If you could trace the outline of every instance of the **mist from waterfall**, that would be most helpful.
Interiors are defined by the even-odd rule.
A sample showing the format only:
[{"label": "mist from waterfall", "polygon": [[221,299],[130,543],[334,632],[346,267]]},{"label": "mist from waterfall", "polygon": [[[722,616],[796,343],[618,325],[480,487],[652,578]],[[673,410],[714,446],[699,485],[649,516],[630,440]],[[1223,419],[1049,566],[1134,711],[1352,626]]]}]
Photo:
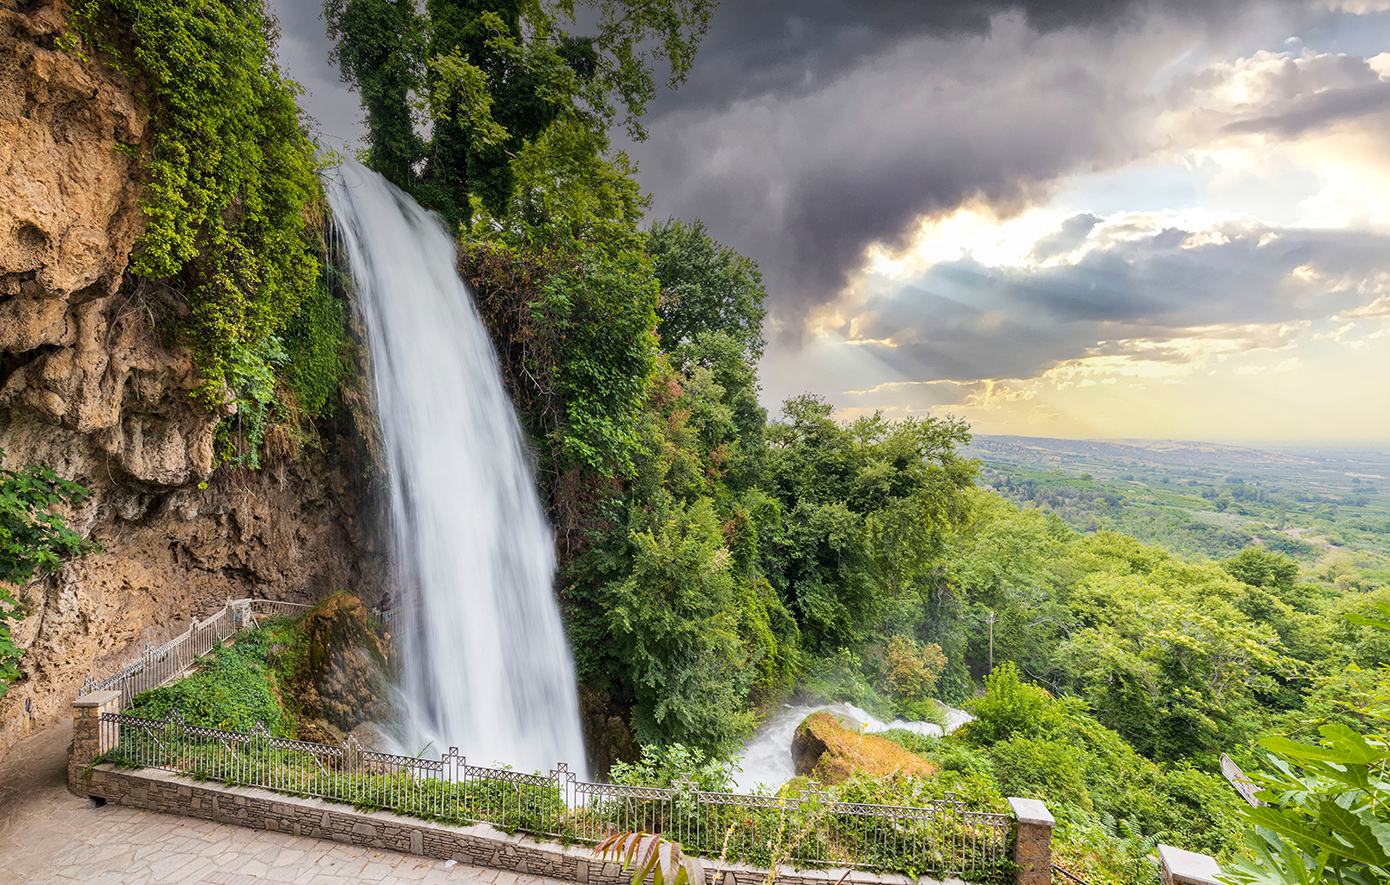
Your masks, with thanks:
[{"label": "mist from waterfall", "polygon": [[551,588],[555,568],[553,536],[538,499],[523,436],[498,370],[497,358],[468,290],[456,273],[455,245],[439,219],[376,173],[348,161],[337,168],[327,189],[336,231],[348,258],[364,315],[387,465],[399,607],[395,628],[404,747],[412,753],[429,744],[429,756],[455,746],[474,764],[504,763],[524,772],[549,770],[562,760],[584,775],[585,759],[573,665]]}]

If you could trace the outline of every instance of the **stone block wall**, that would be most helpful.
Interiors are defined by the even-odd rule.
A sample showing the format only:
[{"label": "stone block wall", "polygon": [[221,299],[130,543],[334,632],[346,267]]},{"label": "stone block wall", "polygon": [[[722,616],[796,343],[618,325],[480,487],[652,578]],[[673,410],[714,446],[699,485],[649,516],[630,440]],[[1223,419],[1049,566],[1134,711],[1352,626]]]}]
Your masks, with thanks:
[{"label": "stone block wall", "polygon": [[81,791],[82,782],[81,773],[92,761],[115,745],[118,733],[113,726],[103,730],[99,720],[103,713],[120,713],[121,693],[114,691],[92,692],[72,702],[73,718],[73,743],[69,758],[68,784],[70,790],[81,795],[93,795]]},{"label": "stone block wall", "polygon": [[1051,837],[1055,821],[1043,802],[1037,800],[1012,797],[1008,799],[1016,820],[1016,831],[1014,860],[1018,868],[1017,885],[1048,885],[1052,882]]}]

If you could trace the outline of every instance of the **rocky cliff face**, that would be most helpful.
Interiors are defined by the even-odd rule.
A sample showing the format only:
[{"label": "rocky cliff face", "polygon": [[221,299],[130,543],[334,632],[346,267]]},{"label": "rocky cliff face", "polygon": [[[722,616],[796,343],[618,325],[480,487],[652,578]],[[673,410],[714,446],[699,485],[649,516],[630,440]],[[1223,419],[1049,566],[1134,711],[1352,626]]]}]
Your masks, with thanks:
[{"label": "rocky cliff face", "polygon": [[7,467],[38,463],[87,486],[93,494],[69,522],[103,549],[24,589],[30,614],[17,630],[26,676],[0,700],[0,754],[26,731],[58,720],[88,674],[104,675],[148,642],[176,634],[225,600],[250,596],[313,602],[337,590],[350,590],[372,605],[383,596],[389,576],[383,539],[375,532],[353,441],[256,472],[214,471],[213,435],[218,422],[235,408],[228,403],[211,410],[189,395],[199,381],[188,351],[162,345],[148,291],[119,291],[131,247],[142,230],[138,173],[124,146],[144,146],[149,128],[132,82],[95,60],[62,49],[67,8],[61,0],[0,0],[0,443]]}]

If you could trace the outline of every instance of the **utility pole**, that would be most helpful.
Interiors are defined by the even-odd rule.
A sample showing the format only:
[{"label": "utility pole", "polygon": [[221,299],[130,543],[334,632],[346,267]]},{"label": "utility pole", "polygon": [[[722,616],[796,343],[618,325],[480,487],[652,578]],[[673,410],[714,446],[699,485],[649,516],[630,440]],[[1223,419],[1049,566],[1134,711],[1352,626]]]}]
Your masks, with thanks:
[{"label": "utility pole", "polygon": [[992,673],[994,669],[994,636],[995,612],[991,610],[988,617],[989,635],[989,671]]}]

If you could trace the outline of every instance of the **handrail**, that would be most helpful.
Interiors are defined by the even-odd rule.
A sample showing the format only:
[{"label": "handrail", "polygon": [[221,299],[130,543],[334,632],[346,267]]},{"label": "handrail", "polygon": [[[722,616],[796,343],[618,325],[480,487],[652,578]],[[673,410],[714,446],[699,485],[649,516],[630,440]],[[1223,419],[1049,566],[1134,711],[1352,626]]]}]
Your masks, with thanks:
[{"label": "handrail", "polygon": [[1053,872],[1060,873],[1064,877],[1077,885],[1090,885],[1086,881],[1080,878],[1063,867],[1053,862],[1051,866]]},{"label": "handrail", "polygon": [[257,617],[282,616],[309,609],[310,605],[272,600],[246,598],[238,600],[228,599],[224,606],[202,620],[195,620],[185,632],[157,647],[148,642],[137,658],[103,679],[87,677],[78,693],[80,697],[96,691],[116,690],[122,692],[121,707],[125,707],[136,694],[162,685],[185,672],[194,661],[238,631],[257,627]]}]

